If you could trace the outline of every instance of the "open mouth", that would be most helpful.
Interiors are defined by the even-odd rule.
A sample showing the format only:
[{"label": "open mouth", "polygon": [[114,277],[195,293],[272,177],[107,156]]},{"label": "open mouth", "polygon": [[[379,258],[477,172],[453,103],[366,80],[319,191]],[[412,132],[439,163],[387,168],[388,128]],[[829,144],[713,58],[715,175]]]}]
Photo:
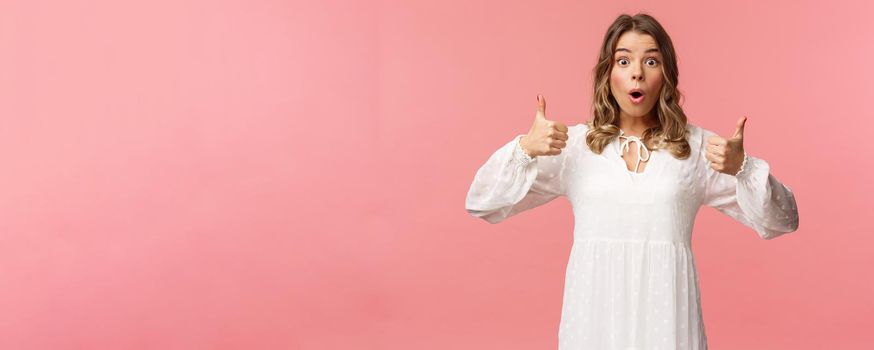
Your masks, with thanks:
[{"label": "open mouth", "polygon": [[632,98],[639,98],[643,96],[643,93],[639,92],[632,92],[631,94]]},{"label": "open mouth", "polygon": [[640,91],[632,91],[629,95],[632,102],[636,104],[642,102],[644,98],[644,93]]}]

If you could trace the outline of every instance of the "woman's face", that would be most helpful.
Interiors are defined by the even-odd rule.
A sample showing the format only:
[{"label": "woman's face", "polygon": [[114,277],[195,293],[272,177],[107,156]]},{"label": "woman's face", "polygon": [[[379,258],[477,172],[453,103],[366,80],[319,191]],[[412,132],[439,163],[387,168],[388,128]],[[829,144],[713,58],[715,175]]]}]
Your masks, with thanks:
[{"label": "woman's face", "polygon": [[[659,98],[664,79],[661,67],[662,59],[657,43],[650,35],[631,31],[627,31],[619,37],[614,54],[610,80],[611,93],[620,106],[622,114],[632,117],[643,117],[649,115]],[[635,91],[640,91],[638,95]]]}]

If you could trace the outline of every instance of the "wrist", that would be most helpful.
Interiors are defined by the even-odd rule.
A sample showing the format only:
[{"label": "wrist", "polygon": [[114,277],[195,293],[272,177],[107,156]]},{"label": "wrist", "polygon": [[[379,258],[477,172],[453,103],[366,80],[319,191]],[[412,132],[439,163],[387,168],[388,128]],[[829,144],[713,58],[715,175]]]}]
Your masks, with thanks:
[{"label": "wrist", "polygon": [[524,135],[519,135],[516,139],[515,145],[513,151],[513,157],[517,163],[524,165],[531,163],[534,159],[533,157],[529,156],[526,152],[522,147],[521,140]]},{"label": "wrist", "polygon": [[739,169],[734,175],[736,177],[743,174],[746,169],[747,171],[749,167],[748,163],[749,159],[749,155],[745,152],[744,151],[743,159]]},{"label": "wrist", "polygon": [[526,140],[527,135],[524,135],[520,137],[519,141],[519,145],[524,154],[530,158],[534,158],[535,157],[529,150],[527,146],[527,138]]}]

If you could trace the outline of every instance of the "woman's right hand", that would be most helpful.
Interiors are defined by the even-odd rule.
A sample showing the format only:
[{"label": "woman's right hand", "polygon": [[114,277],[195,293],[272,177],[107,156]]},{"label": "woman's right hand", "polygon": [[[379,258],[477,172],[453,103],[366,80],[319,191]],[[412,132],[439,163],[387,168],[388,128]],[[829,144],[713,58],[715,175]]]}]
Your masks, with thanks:
[{"label": "woman's right hand", "polygon": [[567,126],[559,122],[548,120],[545,117],[545,98],[538,94],[537,97],[538,107],[533,124],[527,135],[523,136],[519,141],[522,148],[529,156],[534,157],[542,155],[551,156],[558,155],[565,146],[568,139],[568,130]]}]

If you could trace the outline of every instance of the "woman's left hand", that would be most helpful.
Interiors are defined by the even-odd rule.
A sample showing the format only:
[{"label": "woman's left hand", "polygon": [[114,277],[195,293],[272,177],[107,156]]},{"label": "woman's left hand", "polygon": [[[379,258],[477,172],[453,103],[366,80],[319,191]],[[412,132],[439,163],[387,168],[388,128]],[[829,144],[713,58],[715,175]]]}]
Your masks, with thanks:
[{"label": "woman's left hand", "polygon": [[710,162],[710,167],[719,172],[731,175],[737,174],[744,159],[743,136],[745,123],[747,118],[745,116],[738,120],[736,130],[734,134],[731,138],[725,139],[717,135],[708,137],[708,143],[705,156]]}]

